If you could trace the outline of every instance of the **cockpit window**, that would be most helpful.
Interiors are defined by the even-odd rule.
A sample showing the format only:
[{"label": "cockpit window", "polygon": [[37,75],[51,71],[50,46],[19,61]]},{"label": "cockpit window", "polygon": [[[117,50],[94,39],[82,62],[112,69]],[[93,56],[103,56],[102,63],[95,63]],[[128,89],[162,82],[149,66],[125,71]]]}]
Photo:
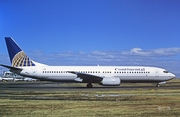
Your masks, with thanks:
[{"label": "cockpit window", "polygon": [[169,73],[169,71],[162,71],[165,73]]}]

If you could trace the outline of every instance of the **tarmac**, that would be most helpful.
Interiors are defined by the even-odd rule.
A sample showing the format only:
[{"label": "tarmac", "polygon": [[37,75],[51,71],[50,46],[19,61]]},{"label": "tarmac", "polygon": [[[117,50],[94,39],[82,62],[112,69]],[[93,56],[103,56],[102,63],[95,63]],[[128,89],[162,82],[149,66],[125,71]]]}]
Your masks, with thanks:
[{"label": "tarmac", "polygon": [[92,87],[94,88],[87,88],[85,83],[84,85],[81,84],[77,84],[73,83],[73,85],[72,85],[68,83],[62,83],[44,82],[0,82],[0,91],[8,90],[11,91],[55,91],[60,90],[65,91],[80,90],[84,91],[82,90],[127,90],[150,89],[180,89],[180,87],[179,83],[168,83],[164,85],[159,86],[161,87],[156,87],[156,84],[144,84],[140,85],[135,83],[129,84],[124,84],[121,86],[102,86],[97,84]]}]

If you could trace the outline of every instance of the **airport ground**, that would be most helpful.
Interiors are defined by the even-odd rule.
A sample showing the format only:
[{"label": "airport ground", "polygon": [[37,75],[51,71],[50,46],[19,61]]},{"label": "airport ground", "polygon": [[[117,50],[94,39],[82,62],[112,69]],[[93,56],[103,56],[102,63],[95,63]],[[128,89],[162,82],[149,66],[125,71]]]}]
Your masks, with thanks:
[{"label": "airport ground", "polygon": [[180,79],[174,79],[165,84],[158,88],[155,84],[146,83],[144,84],[135,83],[131,84],[123,84],[118,87],[105,87],[97,85],[94,85],[94,88],[85,88],[86,84],[72,84],[44,82],[0,82],[0,115],[3,117],[35,117],[33,116],[40,117],[77,117],[75,116],[82,117],[105,117],[103,116],[110,117],[108,116],[118,117],[122,116],[123,117],[135,116],[152,117],[156,116],[161,117],[168,116],[172,117],[176,117],[180,115]]}]

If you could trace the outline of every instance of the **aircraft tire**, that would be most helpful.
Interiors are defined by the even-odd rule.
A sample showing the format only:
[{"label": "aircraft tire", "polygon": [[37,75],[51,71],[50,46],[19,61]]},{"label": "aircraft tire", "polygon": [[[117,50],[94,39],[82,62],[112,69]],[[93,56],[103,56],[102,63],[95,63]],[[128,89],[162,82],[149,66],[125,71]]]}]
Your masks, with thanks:
[{"label": "aircraft tire", "polygon": [[160,87],[159,83],[158,85],[157,83],[156,87]]},{"label": "aircraft tire", "polygon": [[87,86],[87,88],[92,88],[94,86],[90,83],[88,83]]}]

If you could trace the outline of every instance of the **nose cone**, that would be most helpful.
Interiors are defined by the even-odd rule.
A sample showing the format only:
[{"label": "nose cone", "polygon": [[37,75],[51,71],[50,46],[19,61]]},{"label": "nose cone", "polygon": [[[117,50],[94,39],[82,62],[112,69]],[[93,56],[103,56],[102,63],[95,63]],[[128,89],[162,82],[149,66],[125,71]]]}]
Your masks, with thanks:
[{"label": "nose cone", "polygon": [[176,77],[175,74],[171,73],[170,72],[169,77],[172,79]]}]

